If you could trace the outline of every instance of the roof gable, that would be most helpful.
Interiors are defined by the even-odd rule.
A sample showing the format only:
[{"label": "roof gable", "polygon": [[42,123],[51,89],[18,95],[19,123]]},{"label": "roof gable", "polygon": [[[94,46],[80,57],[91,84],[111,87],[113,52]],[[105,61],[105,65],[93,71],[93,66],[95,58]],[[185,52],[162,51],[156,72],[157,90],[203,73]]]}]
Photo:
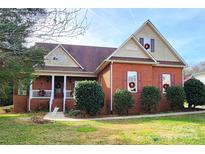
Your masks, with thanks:
[{"label": "roof gable", "polygon": [[133,35],[131,36],[117,49],[106,59],[108,60],[112,60],[114,56],[115,57],[124,57],[125,59],[130,58],[134,58],[139,59],[135,61],[138,61],[140,59],[149,59],[153,62],[157,62],[156,61],[152,56],[152,55],[145,50],[136,39]]},{"label": "roof gable", "polygon": [[45,65],[46,66],[52,66],[69,67],[80,67],[82,69],[84,68],[69,54],[70,53],[66,51],[62,45],[58,45],[44,57]]},{"label": "roof gable", "polygon": [[137,38],[135,39],[139,40],[139,38],[150,38],[155,39],[155,50],[154,52],[150,52],[157,61],[169,61],[182,62],[185,66],[186,64],[186,63],[176,51],[168,42],[157,29],[151,22],[151,21],[147,20],[133,35]]},{"label": "roof gable", "polygon": [[[87,46],[81,45],[75,45],[65,44],[61,44],[61,46],[84,68],[83,71],[88,72],[95,72],[96,68],[100,65],[100,63],[104,60],[116,50],[116,48],[106,47]],[[59,44],[51,43],[36,43],[36,45],[42,48],[44,48],[51,52],[58,46],[59,46]]]},{"label": "roof gable", "polygon": [[113,53],[113,56],[120,57],[126,57],[141,58],[149,58],[149,56],[143,51],[142,50],[136,43],[134,39],[133,41],[133,38],[129,39],[114,55]]}]

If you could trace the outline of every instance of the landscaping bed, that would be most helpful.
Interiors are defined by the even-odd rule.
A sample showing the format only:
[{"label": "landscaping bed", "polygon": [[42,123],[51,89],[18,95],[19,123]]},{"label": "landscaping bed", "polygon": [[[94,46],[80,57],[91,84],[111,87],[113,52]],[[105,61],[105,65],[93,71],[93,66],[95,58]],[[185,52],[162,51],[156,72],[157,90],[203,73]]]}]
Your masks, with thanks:
[{"label": "landscaping bed", "polygon": [[88,115],[90,114],[86,114],[75,116],[71,116],[67,113],[63,114],[66,116],[64,117],[73,118],[79,119],[92,118],[101,118],[110,117],[125,116],[143,115],[157,114],[164,113],[172,113],[185,112],[200,111],[201,111],[205,110],[205,108],[199,107],[195,108],[190,108],[192,109],[186,108],[174,111],[170,110],[165,112],[150,112],[152,113],[141,112],[137,114],[136,113],[134,114],[130,113],[126,114],[120,114],[122,115],[116,114],[102,115],[98,114],[94,116]]}]

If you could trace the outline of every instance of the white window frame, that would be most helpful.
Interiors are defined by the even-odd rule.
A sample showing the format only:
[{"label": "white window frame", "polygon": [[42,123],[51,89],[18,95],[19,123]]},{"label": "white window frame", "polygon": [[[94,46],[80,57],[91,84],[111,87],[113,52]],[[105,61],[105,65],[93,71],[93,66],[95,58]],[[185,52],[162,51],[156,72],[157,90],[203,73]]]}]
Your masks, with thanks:
[{"label": "white window frame", "polygon": [[[170,87],[171,85],[171,74],[167,73],[163,73],[162,76],[162,82],[161,80],[162,88],[162,92],[165,93],[166,93],[166,92],[163,86],[165,84],[169,84]],[[169,81],[164,81],[164,76],[169,76]]]},{"label": "white window frame", "polygon": [[[138,72],[134,71],[127,71],[127,90],[133,93],[137,93],[138,91]],[[135,84],[135,91],[132,91],[130,87],[129,88],[129,84],[130,82],[134,82]],[[131,75],[134,76],[136,77],[130,77]]]}]

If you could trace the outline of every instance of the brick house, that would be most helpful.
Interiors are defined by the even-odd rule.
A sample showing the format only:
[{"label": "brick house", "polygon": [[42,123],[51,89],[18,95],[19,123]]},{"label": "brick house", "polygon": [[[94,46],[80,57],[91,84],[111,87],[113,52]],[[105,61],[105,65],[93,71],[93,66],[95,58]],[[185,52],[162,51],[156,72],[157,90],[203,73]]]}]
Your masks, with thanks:
[{"label": "brick house", "polygon": [[36,79],[32,81],[28,91],[22,86],[18,88],[18,90],[14,91],[14,111],[19,112],[23,112],[37,110],[44,108],[51,112],[57,105],[62,112],[72,108],[74,102],[73,97],[74,89],[78,81],[83,80],[96,80],[101,84],[105,95],[104,106],[101,111],[101,114],[109,114],[114,112],[112,96],[118,88],[126,88],[134,94],[135,102],[135,106],[129,111],[132,113],[140,113],[140,104],[139,99],[143,86],[155,86],[159,88],[162,94],[162,98],[159,105],[158,110],[164,111],[170,108],[163,95],[164,91],[164,85],[167,84],[170,86],[183,84],[183,76],[182,71],[186,64],[186,63],[160,33],[152,23],[148,20],[135,32],[118,48],[114,48],[90,46],[72,45],[66,44],[36,43],[41,47],[45,48],[49,51],[45,57],[45,66],[40,68],[36,67],[35,70]]}]

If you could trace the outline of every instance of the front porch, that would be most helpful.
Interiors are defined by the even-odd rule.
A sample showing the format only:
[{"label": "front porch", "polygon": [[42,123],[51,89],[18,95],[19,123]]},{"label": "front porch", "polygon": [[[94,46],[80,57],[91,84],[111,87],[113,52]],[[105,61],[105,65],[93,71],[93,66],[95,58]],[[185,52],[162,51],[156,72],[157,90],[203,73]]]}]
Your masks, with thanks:
[{"label": "front porch", "polygon": [[80,77],[63,75],[59,76],[55,75],[45,76],[47,75],[41,75],[36,78],[30,85],[29,91],[28,106],[28,111],[39,110],[48,110],[49,112],[53,112],[54,108],[58,107],[60,112],[65,112],[73,108],[74,104],[74,99],[73,101],[75,87],[78,81],[87,80],[96,80],[96,78],[90,77]]}]

